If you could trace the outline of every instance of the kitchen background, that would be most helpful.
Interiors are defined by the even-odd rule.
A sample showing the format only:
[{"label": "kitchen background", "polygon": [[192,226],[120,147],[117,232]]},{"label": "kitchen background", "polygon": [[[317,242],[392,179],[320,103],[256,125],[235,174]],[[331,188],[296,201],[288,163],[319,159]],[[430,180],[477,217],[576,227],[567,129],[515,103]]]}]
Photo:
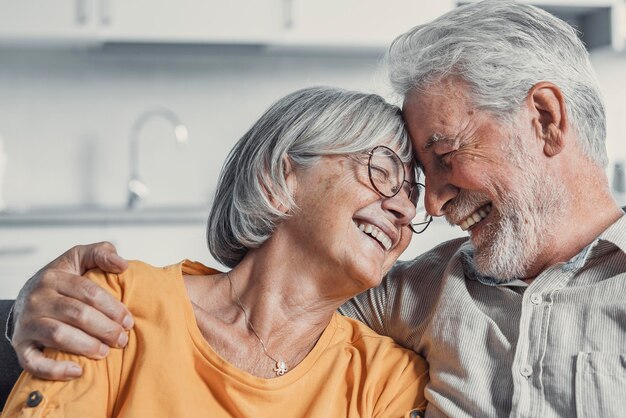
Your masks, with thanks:
[{"label": "kitchen background", "polygon": [[[216,266],[204,244],[204,223],[222,161],[233,144],[274,100],[295,89],[322,84],[375,92],[395,101],[379,63],[388,43],[401,32],[457,6],[457,1],[401,0],[251,0],[228,2],[189,0],[150,2],[143,0],[60,0],[53,5],[41,0],[0,1],[0,299],[15,297],[23,282],[47,262],[74,244],[106,240],[114,242],[123,256],[163,265],[188,257]],[[579,29],[589,49],[606,98],[608,123],[609,176],[623,205],[626,119],[622,116],[626,98],[626,24],[625,1],[550,0],[535,3],[565,18]],[[464,234],[439,220],[422,235],[416,237],[402,258],[408,259],[444,240]],[[140,177],[150,190],[133,211],[127,209],[131,140],[138,143],[137,164]],[[138,122],[141,126],[131,134],[131,127]]]}]

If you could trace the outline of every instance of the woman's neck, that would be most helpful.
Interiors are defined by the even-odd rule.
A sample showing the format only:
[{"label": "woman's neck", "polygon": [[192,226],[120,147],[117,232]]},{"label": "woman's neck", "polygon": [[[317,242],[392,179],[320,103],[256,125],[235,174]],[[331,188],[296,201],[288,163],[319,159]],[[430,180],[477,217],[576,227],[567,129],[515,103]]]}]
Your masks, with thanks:
[{"label": "woman's neck", "polygon": [[284,360],[290,370],[300,363],[313,348],[330,321],[334,312],[349,296],[343,297],[326,292],[328,279],[319,276],[319,270],[300,260],[289,260],[290,252],[283,252],[284,256],[277,257],[268,244],[261,248],[252,250],[246,256],[229,274],[210,276],[208,280],[191,277],[186,278],[187,287],[196,313],[197,322],[205,338],[215,351],[235,366],[259,377],[275,377],[273,360]]}]

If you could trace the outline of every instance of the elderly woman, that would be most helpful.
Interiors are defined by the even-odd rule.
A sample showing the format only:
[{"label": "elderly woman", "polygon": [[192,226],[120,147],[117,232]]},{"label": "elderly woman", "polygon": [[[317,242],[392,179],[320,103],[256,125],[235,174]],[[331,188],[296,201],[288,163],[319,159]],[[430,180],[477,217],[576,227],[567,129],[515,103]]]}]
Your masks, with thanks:
[{"label": "elderly woman", "polygon": [[220,178],[207,229],[209,248],[216,259],[233,270],[223,273],[189,261],[160,269],[134,261],[126,272],[118,275],[92,271],[90,277],[126,304],[136,319],[126,348],[113,350],[105,360],[91,360],[50,350],[48,355],[81,363],[84,377],[68,382],[45,381],[23,373],[12,392],[2,416],[99,416],[193,417],[197,416],[328,417],[408,416],[411,410],[425,408],[423,388],[427,380],[425,361],[359,323],[334,312],[343,302],[378,283],[410,241],[420,192],[408,140],[398,108],[385,103],[381,97],[329,88],[308,88],[289,95],[275,103],[238,142],[227,159]]}]

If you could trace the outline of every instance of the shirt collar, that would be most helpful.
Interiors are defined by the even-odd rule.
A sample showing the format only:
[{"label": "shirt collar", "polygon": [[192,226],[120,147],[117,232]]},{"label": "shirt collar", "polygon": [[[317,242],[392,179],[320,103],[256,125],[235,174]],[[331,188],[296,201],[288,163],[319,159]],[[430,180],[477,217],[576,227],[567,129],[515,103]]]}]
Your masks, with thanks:
[{"label": "shirt collar", "polygon": [[621,252],[626,254],[626,215],[622,214],[616,221],[603,232],[600,235],[597,239],[598,245],[594,247],[589,256],[590,259],[596,258],[605,254],[609,251],[613,251],[617,247]]}]

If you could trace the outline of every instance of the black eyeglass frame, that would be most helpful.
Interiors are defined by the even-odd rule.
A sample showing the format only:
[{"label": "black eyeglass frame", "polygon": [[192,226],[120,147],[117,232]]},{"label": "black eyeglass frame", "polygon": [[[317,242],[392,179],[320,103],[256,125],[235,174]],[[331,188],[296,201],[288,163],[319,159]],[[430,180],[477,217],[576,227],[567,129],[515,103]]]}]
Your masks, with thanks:
[{"label": "black eyeglass frame", "polygon": [[[414,202],[411,198],[415,190],[419,193],[419,187],[421,186],[423,191],[425,189],[425,185],[419,182],[409,182],[406,178],[406,174],[404,168],[402,171],[402,181],[399,188],[391,195],[385,193],[380,190],[375,183],[372,176],[372,166],[371,161],[376,150],[381,148],[389,151],[404,167],[404,164],[395,151],[388,147],[383,145],[375,146],[372,150],[365,152],[369,155],[368,162],[368,174],[371,185],[380,195],[387,198],[391,198],[397,195],[403,188],[404,183],[406,183],[410,186],[408,197],[411,202]],[[425,221],[415,223],[411,222],[409,226],[413,233],[420,234],[424,232],[433,220],[431,215],[427,214]]]}]

